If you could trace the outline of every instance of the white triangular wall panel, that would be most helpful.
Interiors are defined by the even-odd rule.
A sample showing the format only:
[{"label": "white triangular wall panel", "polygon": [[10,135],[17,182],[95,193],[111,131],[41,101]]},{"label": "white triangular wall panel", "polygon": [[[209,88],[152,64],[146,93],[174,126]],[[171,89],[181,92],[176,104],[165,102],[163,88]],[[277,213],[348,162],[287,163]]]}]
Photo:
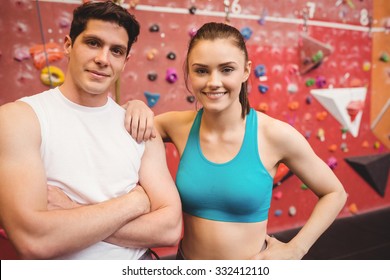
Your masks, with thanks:
[{"label": "white triangular wall panel", "polygon": [[360,125],[362,116],[364,110],[360,111],[355,117],[354,121],[351,121],[351,117],[348,113],[347,108],[348,104],[352,101],[361,101],[365,102],[367,88],[363,87],[356,88],[343,88],[321,89],[315,89],[311,90],[311,93],[321,105],[325,107],[334,118],[344,127],[348,129],[352,136],[357,137],[358,135]]}]

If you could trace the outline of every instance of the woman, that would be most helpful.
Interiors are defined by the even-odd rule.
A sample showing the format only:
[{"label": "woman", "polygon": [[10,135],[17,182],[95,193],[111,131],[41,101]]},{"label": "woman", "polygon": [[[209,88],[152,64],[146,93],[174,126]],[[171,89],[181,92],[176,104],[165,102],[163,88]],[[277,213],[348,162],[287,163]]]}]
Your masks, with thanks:
[{"label": "woman", "polygon": [[[247,81],[251,71],[251,66],[243,37],[238,30],[231,26],[221,23],[207,23],[201,27],[190,41],[185,65],[186,87],[193,93],[202,108],[198,111],[168,112],[155,117],[155,126],[165,141],[171,141],[177,148],[180,158],[176,181],[183,207],[184,235],[179,247],[177,259],[301,259],[313,244],[335,219],[346,202],[346,194],[342,185],[330,169],[313,151],[303,136],[291,126],[250,108],[247,96]],[[285,163],[293,173],[297,176],[318,196],[319,200],[307,222],[296,236],[289,243],[283,243],[267,235],[267,219],[271,198],[273,179],[279,164]]]}]

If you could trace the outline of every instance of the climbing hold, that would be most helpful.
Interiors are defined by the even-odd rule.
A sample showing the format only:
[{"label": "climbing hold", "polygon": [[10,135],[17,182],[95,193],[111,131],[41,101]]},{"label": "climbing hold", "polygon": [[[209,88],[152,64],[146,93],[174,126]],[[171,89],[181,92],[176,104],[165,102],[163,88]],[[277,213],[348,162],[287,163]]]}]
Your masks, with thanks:
[{"label": "climbing hold", "polygon": [[278,209],[276,210],[275,210],[274,214],[277,218],[278,217],[282,215],[282,210]]},{"label": "climbing hold", "polygon": [[269,88],[268,87],[268,86],[263,85],[259,85],[258,88],[259,92],[263,94],[267,92]]},{"label": "climbing hold", "polygon": [[340,144],[340,149],[344,152],[348,152],[349,150],[347,145],[348,144],[344,142]]},{"label": "climbing hold", "polygon": [[289,74],[294,75],[299,75],[299,69],[298,65],[294,64],[291,64],[288,66],[288,70]]},{"label": "climbing hold", "polygon": [[363,111],[364,105],[364,101],[360,100],[353,100],[355,101],[350,101],[348,105],[347,106],[347,111],[350,117],[351,122],[353,122],[354,121],[356,117],[359,112]]},{"label": "climbing hold", "polygon": [[243,27],[245,28],[241,29],[241,33],[244,38],[246,41],[249,40],[253,32],[249,27]]},{"label": "climbing hold", "polygon": [[159,25],[155,24],[154,24],[150,26],[149,31],[152,32],[158,32],[160,30]]},{"label": "climbing hold", "polygon": [[45,60],[48,60],[48,62],[52,62],[57,61],[63,58],[64,54],[62,48],[59,44],[53,43],[48,43],[44,45],[37,45],[30,48],[30,55],[33,57],[34,65],[39,70],[46,66],[47,61]]},{"label": "climbing hold", "polygon": [[197,29],[194,27],[190,29],[188,33],[191,38],[194,37],[197,32]]},{"label": "climbing hold", "polygon": [[385,196],[388,179],[388,176],[390,168],[390,153],[380,153],[378,154],[362,156],[356,156],[344,159],[365,181],[367,183],[381,196],[383,197]]},{"label": "climbing hold", "polygon": [[316,119],[320,121],[321,121],[325,120],[328,115],[327,111],[320,111],[322,112],[318,112],[316,115]]},{"label": "climbing hold", "polygon": [[263,9],[262,13],[260,17],[257,22],[259,23],[257,24],[263,25],[265,24],[267,13],[268,15],[268,11],[267,9]]},{"label": "climbing hold", "polygon": [[306,121],[309,121],[311,118],[312,117],[310,113],[306,112],[304,115],[303,119]]},{"label": "climbing hold", "polygon": [[308,36],[304,33],[301,34],[298,46],[299,48],[298,50],[300,59],[299,66],[300,70],[300,74],[304,74],[319,67],[322,63],[325,57],[329,56],[333,51],[332,47],[317,40]]},{"label": "climbing hold", "polygon": [[60,28],[66,28],[70,27],[71,23],[71,21],[69,17],[63,16],[58,19],[58,24]]},{"label": "climbing hold", "polygon": [[345,134],[350,130],[348,128],[342,127],[341,129],[341,133],[344,134]]},{"label": "climbing hold", "polygon": [[295,101],[292,101],[294,102],[290,102],[288,105],[288,108],[293,111],[297,110],[299,107],[299,102]]},{"label": "climbing hold", "polygon": [[371,67],[371,63],[367,61],[366,60],[363,64],[363,71],[370,71]]},{"label": "climbing hold", "polygon": [[329,159],[328,157],[327,164],[331,169],[333,169],[337,166],[337,162],[338,163],[336,158],[334,157],[330,157]]},{"label": "climbing hold", "polygon": [[41,71],[40,77],[41,81],[44,85],[55,87],[59,86],[60,85],[64,82],[64,78],[65,78],[63,71],[59,68],[54,66],[50,66],[48,67],[44,67]]},{"label": "climbing hold", "polygon": [[322,60],[324,57],[324,55],[322,51],[320,50],[312,56],[312,61],[313,63],[317,63],[321,61],[322,61]]},{"label": "climbing hold", "polygon": [[305,190],[310,189],[306,186],[308,185],[302,184],[301,187],[302,190]]},{"label": "climbing hold", "polygon": [[305,100],[306,104],[310,105],[312,102],[312,97],[311,96],[307,96]]},{"label": "climbing hold", "polygon": [[170,52],[167,54],[167,58],[170,60],[175,60],[176,58],[176,54],[174,52]]},{"label": "climbing hold", "polygon": [[376,149],[379,149],[381,147],[381,143],[379,141],[375,141],[373,146],[375,150]]},{"label": "climbing hold", "polygon": [[194,103],[195,101],[195,97],[192,95],[188,96],[187,96],[186,100],[190,103]]},{"label": "climbing hold", "polygon": [[380,57],[380,61],[385,62],[389,62],[390,58],[389,60],[389,55],[385,52],[383,52]]},{"label": "climbing hold", "polygon": [[189,9],[189,13],[193,15],[196,13],[197,8],[195,6],[191,6]]},{"label": "climbing hold", "polygon": [[297,84],[291,83],[287,85],[287,91],[290,93],[296,93],[298,91],[298,87]]},{"label": "climbing hold", "polygon": [[273,196],[274,199],[278,200],[282,198],[282,192],[280,191],[278,191],[274,193]]},{"label": "climbing hold", "polygon": [[154,60],[154,59],[158,53],[157,49],[153,49],[155,48],[152,49],[147,52],[147,59],[150,60]]},{"label": "climbing hold", "polygon": [[315,84],[315,79],[311,78],[309,79],[307,79],[305,83],[307,87],[309,87]]},{"label": "climbing hold", "polygon": [[147,76],[148,80],[153,81],[155,81],[156,80],[158,76],[157,73],[153,72],[149,72]]},{"label": "climbing hold", "polygon": [[324,129],[320,128],[319,128],[317,132],[317,138],[320,139],[321,142],[325,141],[325,133]]},{"label": "climbing hold", "polygon": [[296,208],[294,206],[290,206],[289,209],[288,214],[289,212],[289,216],[295,216],[297,212]]},{"label": "climbing hold", "polygon": [[349,212],[353,214],[357,214],[358,210],[358,208],[356,204],[355,203],[351,203],[353,204],[350,204],[348,208]]},{"label": "climbing hold", "polygon": [[259,64],[261,65],[257,65],[254,70],[254,73],[257,78],[262,77],[260,76],[264,76],[266,75],[266,71],[265,66],[264,64]]},{"label": "climbing hold", "polygon": [[174,83],[176,82],[178,78],[176,69],[172,68],[168,68],[166,72],[166,81],[168,81],[170,83]]},{"label": "climbing hold", "polygon": [[362,142],[361,147],[364,148],[369,148],[369,142],[366,140]]},{"label": "climbing hold", "polygon": [[363,86],[363,82],[359,79],[357,78],[353,78],[350,82],[350,87],[361,87]]},{"label": "climbing hold", "polygon": [[[281,162],[278,166],[276,173],[274,176],[273,183],[273,188],[274,188],[280,185],[286,180],[292,176],[294,175],[286,165],[282,163]],[[282,195],[282,193],[275,193],[276,196],[275,199],[280,199]]]},{"label": "climbing hold", "polygon": [[30,56],[29,49],[26,47],[20,47],[14,50],[14,59],[19,62],[30,58]]},{"label": "climbing hold", "polygon": [[160,97],[160,94],[156,93],[144,92],[145,98],[146,96],[148,106],[151,107],[155,106],[158,101]]},{"label": "climbing hold", "polygon": [[133,0],[129,1],[129,7],[133,9],[137,7],[136,6],[139,4],[139,0]]},{"label": "climbing hold", "polygon": [[316,85],[318,88],[322,88],[326,85],[326,81],[325,77],[321,76],[318,76],[316,79]]},{"label": "climbing hold", "polygon": [[335,144],[333,144],[328,147],[328,151],[333,152],[335,152],[337,149],[337,145]]},{"label": "climbing hold", "polygon": [[258,105],[257,109],[261,112],[266,113],[268,111],[269,107],[267,103],[263,102],[262,102]]}]

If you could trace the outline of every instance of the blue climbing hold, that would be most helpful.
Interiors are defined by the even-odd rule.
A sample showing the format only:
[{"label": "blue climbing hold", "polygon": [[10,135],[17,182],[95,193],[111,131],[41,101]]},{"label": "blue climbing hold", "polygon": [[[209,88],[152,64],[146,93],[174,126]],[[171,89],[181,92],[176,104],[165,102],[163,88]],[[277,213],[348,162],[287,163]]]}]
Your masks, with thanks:
[{"label": "blue climbing hold", "polygon": [[264,76],[265,76],[266,72],[265,65],[261,64],[259,65],[257,65],[254,70],[254,73],[257,78]]},{"label": "blue climbing hold", "polygon": [[245,28],[241,29],[241,33],[244,38],[246,41],[249,40],[253,32],[249,27],[243,27]]},{"label": "blue climbing hold", "polygon": [[151,107],[155,106],[158,101],[160,97],[160,94],[156,93],[144,92],[145,98],[146,96],[148,106]]},{"label": "blue climbing hold", "polygon": [[258,88],[259,92],[263,94],[265,94],[268,90],[269,89],[268,86],[263,85],[259,85]]}]

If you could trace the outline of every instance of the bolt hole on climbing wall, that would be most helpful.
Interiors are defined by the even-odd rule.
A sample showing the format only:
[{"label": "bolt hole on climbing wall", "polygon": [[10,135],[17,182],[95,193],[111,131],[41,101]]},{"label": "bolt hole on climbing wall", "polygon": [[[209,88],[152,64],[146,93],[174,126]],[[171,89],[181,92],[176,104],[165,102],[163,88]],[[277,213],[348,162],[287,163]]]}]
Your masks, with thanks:
[{"label": "bolt hole on climbing wall", "polygon": [[[315,151],[332,169],[342,182],[350,196],[339,217],[352,216],[390,206],[389,174],[390,156],[390,1],[382,0],[271,0],[258,1],[246,0],[175,0],[124,0],[116,2],[133,12],[141,25],[141,35],[131,51],[131,57],[120,80],[111,90],[112,97],[120,104],[132,99],[141,99],[157,114],[173,110],[196,110],[195,98],[187,92],[183,75],[183,67],[188,41],[202,24],[209,21],[226,22],[240,30],[246,41],[252,66],[252,72],[249,79],[249,98],[252,107],[293,126],[305,136]],[[66,67],[62,44],[70,26],[73,9],[84,1],[78,0],[3,0],[0,12],[0,82],[2,89],[0,96],[0,105],[62,84]],[[306,221],[316,201],[315,197],[285,166],[281,165],[274,179],[274,187],[269,220],[270,231],[278,231],[300,226]],[[172,145],[166,144],[168,165],[175,178],[178,161],[178,154]]]}]

